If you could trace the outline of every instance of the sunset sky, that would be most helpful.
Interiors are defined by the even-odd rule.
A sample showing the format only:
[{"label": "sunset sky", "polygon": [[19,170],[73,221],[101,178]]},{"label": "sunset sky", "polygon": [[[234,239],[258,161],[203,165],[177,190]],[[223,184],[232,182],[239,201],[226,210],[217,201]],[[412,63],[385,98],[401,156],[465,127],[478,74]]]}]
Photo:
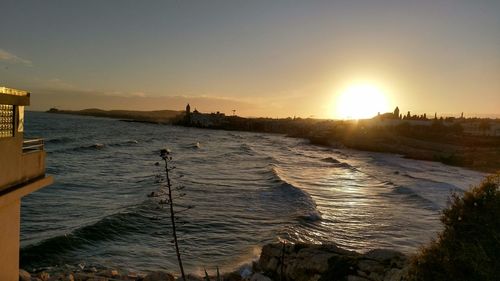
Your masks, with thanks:
[{"label": "sunset sky", "polygon": [[0,8],[0,85],[32,91],[32,110],[45,110],[54,106],[66,109],[80,109],[87,108],[152,110],[157,109],[182,109],[187,102],[201,111],[222,111],[228,113],[233,109],[241,116],[343,118],[337,106],[341,95],[360,84],[376,88],[386,100],[383,108],[391,111],[397,105],[405,112],[455,114],[500,114],[500,1],[425,1],[166,1],[62,1],[2,1]]}]

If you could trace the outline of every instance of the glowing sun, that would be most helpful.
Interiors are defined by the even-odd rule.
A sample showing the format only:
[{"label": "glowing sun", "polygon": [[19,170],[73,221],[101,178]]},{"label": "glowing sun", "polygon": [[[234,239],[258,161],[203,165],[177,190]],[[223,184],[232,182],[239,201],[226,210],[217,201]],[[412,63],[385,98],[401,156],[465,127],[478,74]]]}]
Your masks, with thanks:
[{"label": "glowing sun", "polygon": [[378,112],[383,113],[389,110],[389,105],[386,96],[380,88],[372,84],[353,84],[345,89],[338,98],[336,102],[336,114],[339,118],[346,119],[364,119],[376,116]]}]

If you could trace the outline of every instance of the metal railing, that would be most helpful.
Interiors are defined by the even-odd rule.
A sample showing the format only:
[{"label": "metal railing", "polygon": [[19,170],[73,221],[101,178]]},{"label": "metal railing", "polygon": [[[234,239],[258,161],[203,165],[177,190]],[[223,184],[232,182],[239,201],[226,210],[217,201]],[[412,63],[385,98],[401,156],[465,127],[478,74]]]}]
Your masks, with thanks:
[{"label": "metal railing", "polygon": [[27,153],[31,152],[42,151],[44,150],[44,140],[40,138],[36,138],[38,139],[28,139],[23,141],[23,144],[22,149],[23,153]]}]

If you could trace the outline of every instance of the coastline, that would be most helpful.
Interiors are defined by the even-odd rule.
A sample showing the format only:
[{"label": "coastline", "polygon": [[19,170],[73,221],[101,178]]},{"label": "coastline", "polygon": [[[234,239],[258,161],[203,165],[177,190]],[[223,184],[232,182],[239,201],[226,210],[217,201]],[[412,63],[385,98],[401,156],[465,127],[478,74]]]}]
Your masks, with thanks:
[{"label": "coastline", "polygon": [[[284,280],[304,281],[331,280],[387,281],[405,280],[409,263],[409,257],[399,252],[388,249],[375,249],[364,253],[360,253],[343,249],[334,244],[327,244],[323,245],[302,243],[294,244],[272,243],[263,246],[259,259],[229,272],[223,272],[219,275],[212,270],[204,276],[189,273],[185,278],[190,281],[224,280],[231,281],[261,281]],[[21,268],[20,273],[20,280],[40,280],[44,281],[53,280],[64,280],[85,281],[96,280],[109,281],[113,280],[156,281],[181,281],[182,277],[167,271],[139,272],[92,266],[81,265],[75,266],[65,265],[61,267],[47,268],[34,271],[30,273]]]},{"label": "coastline", "polygon": [[455,132],[453,127],[440,124],[430,126],[431,132],[422,132],[422,126],[414,126],[404,123],[399,127],[369,127],[363,122],[352,122],[311,119],[298,119],[245,118],[237,116],[226,116],[222,114],[200,114],[203,118],[193,119],[193,113],[187,115],[181,111],[166,110],[158,111],[131,111],[117,110],[107,111],[96,109],[88,109],[77,111],[50,109],[48,113],[90,116],[111,118],[126,122],[169,124],[180,126],[219,130],[240,131],[283,134],[289,137],[301,138],[309,140],[311,144],[331,147],[355,149],[355,150],[398,154],[409,159],[431,161],[487,173],[495,173],[500,171],[500,137],[467,135]]}]

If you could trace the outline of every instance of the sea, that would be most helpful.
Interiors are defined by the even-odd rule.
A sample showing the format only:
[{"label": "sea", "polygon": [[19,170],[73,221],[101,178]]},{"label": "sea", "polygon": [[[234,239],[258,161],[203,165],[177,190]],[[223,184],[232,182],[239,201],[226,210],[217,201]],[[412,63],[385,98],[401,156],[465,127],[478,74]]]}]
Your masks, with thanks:
[{"label": "sea", "polygon": [[432,162],[406,159],[399,155],[311,145],[307,140],[276,134],[201,129],[166,125],[130,122],[113,119],[33,112],[26,112],[25,138],[41,137],[45,139],[47,173],[56,179],[53,184],[23,198],[21,214],[21,266],[30,269],[69,266],[89,267],[94,266],[140,272],[163,270],[178,272],[168,208],[156,197],[149,196],[163,189],[165,183],[158,180],[164,173],[160,150],[166,148],[171,151],[171,180],[175,190],[173,200],[178,211],[189,205],[194,208],[176,214],[179,246],[186,271],[196,273],[217,268],[223,271],[233,270],[256,259],[262,246],[272,242],[334,243],[346,249],[364,252],[377,248],[387,248],[411,253],[434,238],[442,228],[439,217],[453,193],[459,194],[482,180],[486,174]]}]

